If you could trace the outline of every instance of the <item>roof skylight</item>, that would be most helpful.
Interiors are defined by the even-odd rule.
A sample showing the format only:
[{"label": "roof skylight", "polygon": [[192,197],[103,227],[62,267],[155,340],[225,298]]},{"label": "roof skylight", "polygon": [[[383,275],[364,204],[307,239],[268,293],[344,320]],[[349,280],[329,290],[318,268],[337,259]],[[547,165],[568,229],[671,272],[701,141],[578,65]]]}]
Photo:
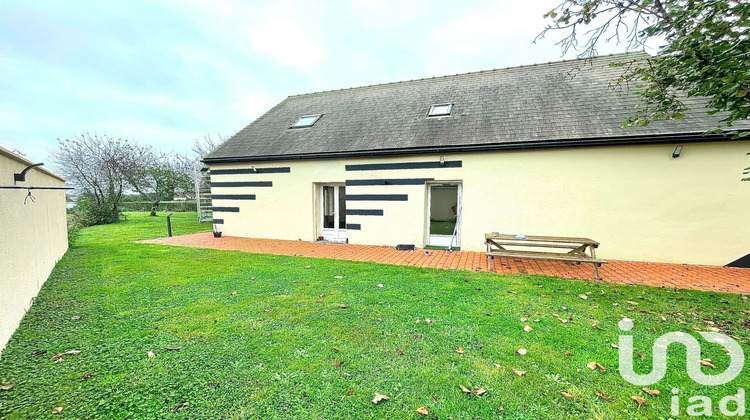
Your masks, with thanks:
[{"label": "roof skylight", "polygon": [[427,116],[433,117],[434,116],[444,116],[451,115],[453,104],[448,103],[444,104],[436,104],[431,106]]},{"label": "roof skylight", "polygon": [[322,114],[315,114],[313,115],[304,115],[300,117],[298,121],[288,128],[301,128],[310,127],[314,125],[322,116]]}]

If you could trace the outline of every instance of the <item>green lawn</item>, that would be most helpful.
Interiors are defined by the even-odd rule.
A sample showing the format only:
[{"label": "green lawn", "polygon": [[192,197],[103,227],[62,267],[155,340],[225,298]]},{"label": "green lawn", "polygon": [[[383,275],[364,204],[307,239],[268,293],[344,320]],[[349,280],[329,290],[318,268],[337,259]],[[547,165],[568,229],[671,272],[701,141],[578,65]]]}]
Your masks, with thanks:
[{"label": "green lawn", "polygon": [[[131,241],[165,235],[165,212],[158,217],[130,213],[126,222],[86,229],[57,266],[0,358],[0,384],[17,383],[11,390],[0,390],[0,417],[17,418],[390,418],[424,418],[414,410],[426,406],[432,418],[602,418],[668,418],[672,387],[680,388],[682,417],[690,395],[712,396],[716,411],[719,399],[750,383],[747,370],[727,385],[706,388],[692,382],[685,372],[685,350],[671,346],[668,375],[653,387],[663,394],[653,398],[621,378],[618,372],[618,321],[625,316],[635,319],[634,346],[647,357],[635,363],[641,373],[651,366],[651,343],[662,333],[678,330],[693,334],[715,327],[736,338],[747,349],[750,304],[738,295],[621,286],[526,275],[500,276],[491,274],[406,267],[139,244]],[[175,235],[208,230],[210,225],[196,225],[194,213],[173,215]],[[705,357],[712,359],[718,370],[704,368],[707,373],[724,371],[730,358],[717,346],[702,342]],[[461,392],[458,384],[487,390],[481,397]],[[58,364],[50,357],[71,350],[81,350],[79,355],[64,355]],[[377,391],[391,398],[376,405],[371,401]],[[594,360],[607,369],[594,372],[585,366]],[[646,397],[647,405],[639,406],[630,396]],[[53,407],[64,407],[60,415],[51,414]],[[520,347],[529,350],[524,357],[515,353]],[[528,372],[519,377],[512,369]],[[595,396],[601,391],[609,400]]]}]

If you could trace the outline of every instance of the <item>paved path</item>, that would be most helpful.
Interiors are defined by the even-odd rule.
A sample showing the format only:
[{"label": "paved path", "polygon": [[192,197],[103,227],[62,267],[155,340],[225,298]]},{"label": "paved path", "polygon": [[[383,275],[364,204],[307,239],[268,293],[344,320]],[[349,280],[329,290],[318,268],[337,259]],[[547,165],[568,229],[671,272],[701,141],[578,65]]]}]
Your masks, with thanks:
[{"label": "paved path", "polygon": [[[327,244],[311,242],[230,237],[215,238],[209,233],[203,233],[141,241],[145,243],[241,251],[255,253],[362,261],[409,266],[478,271],[487,271],[486,257],[483,253],[463,251],[397,251],[389,247],[357,245]],[[655,263],[611,261],[601,267],[600,272],[603,281],[611,283],[663,287],[750,294],[750,269]],[[591,263],[569,266],[561,262],[511,258],[495,258],[494,271],[500,273],[521,273],[594,280]]]}]

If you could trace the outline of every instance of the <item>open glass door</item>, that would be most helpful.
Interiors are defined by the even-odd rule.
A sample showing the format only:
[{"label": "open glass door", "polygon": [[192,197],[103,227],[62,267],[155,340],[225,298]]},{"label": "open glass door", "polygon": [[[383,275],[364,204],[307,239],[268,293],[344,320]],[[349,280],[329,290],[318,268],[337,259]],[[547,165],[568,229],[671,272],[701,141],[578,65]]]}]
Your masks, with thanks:
[{"label": "open glass door", "polygon": [[460,247],[460,227],[462,183],[432,183],[428,185],[429,214],[428,227],[428,245],[444,247]]},{"label": "open glass door", "polygon": [[333,242],[346,242],[346,203],[345,186],[341,185],[321,185],[320,190],[321,214],[322,218],[321,223],[321,235],[325,240]]}]

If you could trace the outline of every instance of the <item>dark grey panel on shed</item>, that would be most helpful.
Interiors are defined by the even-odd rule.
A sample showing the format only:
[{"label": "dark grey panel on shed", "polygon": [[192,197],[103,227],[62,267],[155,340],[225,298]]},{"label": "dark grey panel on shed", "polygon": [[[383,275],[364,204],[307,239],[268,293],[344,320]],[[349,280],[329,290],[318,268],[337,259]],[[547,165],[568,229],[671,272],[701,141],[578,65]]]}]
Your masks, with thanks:
[{"label": "dark grey panel on shed", "polygon": [[211,182],[211,187],[272,187],[272,181],[233,181],[231,182]]},{"label": "dark grey panel on shed", "polygon": [[382,170],[414,169],[441,168],[458,168],[462,167],[462,161],[458,160],[456,161],[444,161],[441,165],[441,161],[417,162],[385,163],[367,164],[358,164],[346,165],[346,171],[359,171]]},{"label": "dark grey panel on shed", "polygon": [[408,201],[408,194],[349,194],[345,196],[347,201]]},{"label": "dark grey panel on shed", "polygon": [[357,215],[378,216],[382,216],[385,212],[381,209],[346,209],[346,215]]},{"label": "dark grey panel on shed", "polygon": [[223,200],[256,200],[256,194],[212,194],[211,197],[212,199]]},{"label": "dark grey panel on shed", "polygon": [[403,178],[401,179],[368,179],[350,180],[346,180],[346,186],[365,186],[388,185],[422,185],[429,181],[435,180],[432,178]]},{"label": "dark grey panel on shed", "polygon": [[211,175],[217,175],[240,174],[257,174],[280,173],[291,173],[290,167],[270,167],[268,168],[259,168],[251,169],[253,168],[230,169],[211,169]]}]

